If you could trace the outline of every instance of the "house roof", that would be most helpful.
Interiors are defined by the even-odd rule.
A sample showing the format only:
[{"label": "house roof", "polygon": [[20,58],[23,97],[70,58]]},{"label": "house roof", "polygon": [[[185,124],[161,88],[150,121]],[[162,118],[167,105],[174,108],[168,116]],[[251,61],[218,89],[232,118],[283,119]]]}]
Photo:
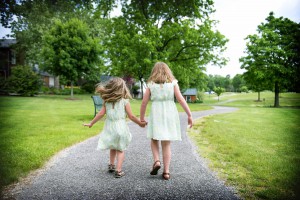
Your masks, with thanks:
[{"label": "house roof", "polygon": [[16,44],[16,39],[0,39],[0,47],[3,48],[7,48],[14,44]]},{"label": "house roof", "polygon": [[182,94],[186,96],[189,95],[197,95],[197,89],[195,88],[188,88],[190,89],[186,89],[184,93]]}]

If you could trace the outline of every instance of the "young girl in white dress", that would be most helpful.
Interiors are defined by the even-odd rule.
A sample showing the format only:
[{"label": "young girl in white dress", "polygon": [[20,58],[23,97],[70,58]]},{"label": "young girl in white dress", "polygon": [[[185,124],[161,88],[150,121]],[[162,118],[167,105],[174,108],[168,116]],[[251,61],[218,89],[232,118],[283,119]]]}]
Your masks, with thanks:
[{"label": "young girl in white dress", "polygon": [[[110,172],[115,172],[115,177],[120,178],[126,174],[122,171],[122,166],[124,159],[125,154],[124,151],[130,143],[132,137],[126,122],[126,114],[133,122],[137,123],[140,127],[145,127],[146,122],[142,122],[136,117],[132,113],[129,101],[132,98],[128,89],[123,79],[119,78],[112,78],[106,85],[98,84],[95,92],[99,93],[104,102],[104,104],[102,108],[90,123],[82,125],[86,126],[91,127],[106,114],[106,119],[104,128],[100,136],[97,148],[102,150],[106,149],[110,149],[110,163],[108,167]],[[115,168],[115,160],[117,160],[117,164]]]},{"label": "young girl in white dress", "polygon": [[161,163],[159,157],[159,141],[161,141],[164,170],[163,169],[162,178],[166,180],[170,180],[170,174],[169,169],[171,158],[171,152],[170,141],[175,140],[181,140],[181,132],[178,112],[174,100],[174,95],[187,114],[189,127],[192,127],[193,121],[190,109],[187,104],[180,91],[176,80],[167,64],[162,62],[157,62],[153,68],[147,83],[148,87],[145,92],[140,110],[140,118],[141,122],[145,122],[145,111],[149,100],[152,99],[152,104],[148,124],[147,137],[151,139],[151,146],[154,162],[150,175],[157,175],[158,171],[161,167]]}]

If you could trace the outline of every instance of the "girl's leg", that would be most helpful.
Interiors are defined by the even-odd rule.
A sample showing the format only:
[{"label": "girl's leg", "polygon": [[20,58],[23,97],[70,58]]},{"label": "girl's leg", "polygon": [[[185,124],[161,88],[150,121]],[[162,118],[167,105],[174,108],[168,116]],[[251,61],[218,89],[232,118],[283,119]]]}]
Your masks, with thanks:
[{"label": "girl's leg", "polygon": [[[170,146],[171,142],[169,141],[161,141],[162,149],[163,159],[164,169],[164,173],[169,173],[169,169],[171,158],[171,144]],[[166,178],[169,178],[169,175],[165,175]]]},{"label": "girl's leg", "polygon": [[110,149],[110,164],[113,165],[114,165],[116,157],[116,152],[118,152],[114,149]]},{"label": "girl's leg", "polygon": [[161,168],[161,164],[159,158],[159,141],[157,140],[151,139],[151,147],[153,155],[154,163],[152,167],[152,169],[150,173],[152,175],[157,175],[158,170]]},{"label": "girl's leg", "polygon": [[122,166],[125,156],[125,155],[124,151],[122,151],[116,150],[117,158],[117,162],[116,171],[118,172],[122,171]]},{"label": "girl's leg", "polygon": [[151,148],[153,155],[154,162],[157,162],[155,164],[156,167],[157,165],[160,166],[160,163],[155,161],[159,161],[160,160],[159,157],[159,141],[157,140],[151,139]]}]

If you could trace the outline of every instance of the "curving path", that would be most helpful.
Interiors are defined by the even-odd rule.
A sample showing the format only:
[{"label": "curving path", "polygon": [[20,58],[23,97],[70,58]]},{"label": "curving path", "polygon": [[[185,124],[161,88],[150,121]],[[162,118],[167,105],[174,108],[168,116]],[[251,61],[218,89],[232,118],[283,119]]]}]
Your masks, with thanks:
[{"label": "curving path", "polygon": [[[40,173],[34,176],[29,183],[20,185],[16,187],[11,191],[14,197],[18,199],[81,199],[177,199],[239,199],[235,194],[234,189],[225,186],[208,168],[204,160],[196,153],[195,148],[186,135],[187,119],[185,113],[180,113],[182,134],[182,142],[172,142],[172,157],[170,170],[171,174],[171,178],[168,182],[161,179],[162,168],[159,172],[159,175],[152,177],[149,173],[153,163],[150,142],[146,137],[146,129],[141,128],[129,121],[129,126],[132,133],[133,139],[125,155],[126,157],[123,166],[126,175],[119,179],[114,178],[113,174],[107,172],[107,166],[109,158],[109,151],[96,151],[98,136],[92,138],[64,150],[55,156]],[[222,113],[233,112],[236,108],[221,107],[217,106],[212,110],[193,112],[194,119],[209,115]]]}]

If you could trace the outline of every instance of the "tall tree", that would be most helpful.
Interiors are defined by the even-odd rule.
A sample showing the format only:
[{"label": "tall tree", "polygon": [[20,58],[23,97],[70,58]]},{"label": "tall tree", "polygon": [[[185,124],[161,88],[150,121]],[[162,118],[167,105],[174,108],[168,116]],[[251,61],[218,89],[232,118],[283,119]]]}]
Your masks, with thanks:
[{"label": "tall tree", "polygon": [[89,76],[97,71],[99,71],[101,66],[100,57],[101,51],[101,47],[98,40],[92,37],[91,38],[89,27],[85,23],[78,19],[75,18],[65,23],[57,20],[54,25],[44,37],[43,49],[42,53],[44,57],[44,69],[51,72],[56,75],[60,75],[64,77],[71,82],[71,97],[73,97],[73,82],[83,77]]},{"label": "tall tree", "polygon": [[204,80],[204,76],[203,72],[207,64],[211,62],[215,64],[222,65],[227,61],[220,56],[220,52],[225,50],[224,46],[228,40],[223,35],[213,29],[215,22],[209,19],[209,15],[213,12],[213,1],[207,0],[172,1],[167,3],[159,0],[147,0],[143,1],[135,0],[131,1],[122,1],[122,6],[123,16],[113,19],[110,31],[106,40],[107,52],[112,64],[109,67],[110,73],[121,75],[130,75],[142,82],[149,74],[154,63],[159,60],[167,63],[173,71],[181,86],[185,88],[191,86],[198,87],[204,87],[200,80]]},{"label": "tall tree", "polygon": [[[41,50],[43,34],[52,27],[55,17],[63,21],[67,21],[71,18],[80,16],[83,21],[85,19],[90,21],[90,17],[89,13],[93,13],[94,5],[99,0],[70,0],[66,1],[60,0],[3,0],[0,4],[1,15],[0,18],[1,24],[5,27],[10,28],[12,33],[10,37],[16,38],[18,42],[17,51],[25,52],[25,59],[28,64],[35,64],[42,62],[39,55]],[[109,9],[109,6],[102,5],[102,9]],[[96,12],[100,15],[102,13]]]},{"label": "tall tree", "polygon": [[232,82],[232,84],[234,88],[235,93],[236,92],[240,92],[241,91],[240,88],[245,85],[245,81],[241,74],[237,74],[233,77]]},{"label": "tall tree", "polygon": [[247,36],[247,45],[245,53],[248,55],[239,59],[242,64],[241,68],[247,70],[249,75],[246,76],[256,82],[259,75],[259,81],[265,82],[268,86],[270,84],[273,86],[275,93],[274,107],[279,107],[279,91],[292,85],[299,82],[300,73],[299,75],[300,43],[300,24],[283,17],[276,18],[272,11],[266,19],[267,22],[258,26],[258,34],[251,35]]}]

